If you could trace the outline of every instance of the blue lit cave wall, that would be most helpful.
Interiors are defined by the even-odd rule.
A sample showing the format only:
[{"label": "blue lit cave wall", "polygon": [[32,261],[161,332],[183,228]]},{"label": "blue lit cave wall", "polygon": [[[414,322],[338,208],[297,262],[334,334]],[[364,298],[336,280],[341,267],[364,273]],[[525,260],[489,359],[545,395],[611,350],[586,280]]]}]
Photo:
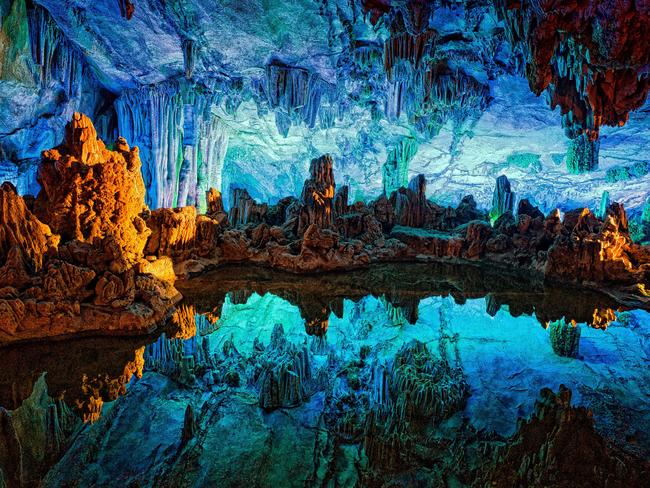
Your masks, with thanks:
[{"label": "blue lit cave wall", "polygon": [[[575,125],[573,112],[562,116],[548,91],[537,97],[525,75],[526,48],[513,32],[513,18],[501,16],[500,1],[423,2],[429,6],[416,19],[402,5],[410,2],[377,2],[386,11],[379,17],[362,0],[275,0],[243,2],[239,0],[138,0],[129,20],[122,0],[0,0],[0,179],[13,181],[21,193],[37,193],[36,170],[41,150],[56,146],[62,139],[64,125],[75,110],[91,115],[101,137],[110,144],[119,134],[139,147],[150,207],[192,205],[204,206],[204,192],[212,186],[223,191],[226,205],[234,187],[244,187],[258,200],[273,202],[287,194],[299,195],[311,158],[330,152],[334,159],[337,184],[347,184],[354,200],[369,200],[406,184],[416,173],[426,175],[429,197],[440,204],[456,204],[465,194],[473,194],[480,206],[489,208],[496,177],[505,173],[518,197],[528,198],[545,210],[583,205],[596,210],[604,191],[631,211],[640,212],[650,193],[650,103],[634,110],[623,127],[601,127],[599,141],[580,150],[580,139],[568,139]],[[584,80],[575,75],[591,55],[580,44],[561,45],[552,61],[556,69],[584,92]],[[598,162],[595,171],[574,174],[581,157]]]}]

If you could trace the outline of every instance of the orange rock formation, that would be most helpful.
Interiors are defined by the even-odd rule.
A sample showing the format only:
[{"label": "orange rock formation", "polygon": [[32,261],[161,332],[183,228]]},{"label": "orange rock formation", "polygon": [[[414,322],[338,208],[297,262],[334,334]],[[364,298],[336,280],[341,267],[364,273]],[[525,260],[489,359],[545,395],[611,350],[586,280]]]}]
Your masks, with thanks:
[{"label": "orange rock formation", "polygon": [[144,202],[145,191],[137,148],[130,149],[124,139],[117,140],[115,152],[108,150],[98,138],[92,123],[86,116],[76,113],[66,128],[66,139],[59,147],[45,152],[39,174],[42,189],[31,210],[30,200],[19,196],[10,184],[3,184],[0,191],[0,204],[3,209],[0,221],[0,343],[94,330],[104,333],[143,333],[167,315],[180,296],[173,286],[174,276],[171,259],[144,260],[144,248],[151,232],[141,216],[148,210]]}]

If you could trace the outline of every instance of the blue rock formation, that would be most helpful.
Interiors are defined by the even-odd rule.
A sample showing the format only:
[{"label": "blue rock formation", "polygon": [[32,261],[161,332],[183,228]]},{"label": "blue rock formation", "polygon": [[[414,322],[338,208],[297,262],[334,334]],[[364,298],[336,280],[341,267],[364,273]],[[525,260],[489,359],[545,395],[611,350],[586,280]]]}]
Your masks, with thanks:
[{"label": "blue rock formation", "polygon": [[[149,207],[195,205],[203,209],[205,191],[215,186],[229,203],[231,188],[244,187],[259,201],[271,203],[288,194],[298,197],[310,159],[328,153],[333,156],[339,186],[348,185],[350,200],[368,200],[406,185],[413,174],[425,174],[430,198],[443,205],[456,204],[465,194],[473,194],[480,208],[490,209],[492,180],[503,172],[517,187],[519,193],[546,212],[556,207],[582,205],[591,208],[605,189],[630,210],[640,209],[648,196],[649,174],[637,170],[650,160],[647,137],[647,107],[632,113],[624,127],[595,129],[601,125],[597,112],[567,106],[557,97],[567,93],[585,101],[591,85],[600,82],[603,67],[594,61],[606,56],[577,35],[559,41],[548,68],[562,80],[562,85],[548,88],[562,112],[551,111],[546,100],[536,98],[522,75],[535,50],[532,30],[517,11],[504,10],[505,0],[478,2],[378,2],[335,0],[320,3],[306,0],[251,2],[245,11],[230,2],[149,0],[142,2],[100,0],[90,3],[80,0],[6,0],[0,4],[0,177],[13,181],[21,193],[36,193],[35,164],[42,150],[59,144],[65,122],[75,110],[87,113],[94,122],[101,137],[111,143],[119,134],[140,148]],[[532,160],[516,155],[539,155]],[[638,84],[646,83],[642,72]]]}]

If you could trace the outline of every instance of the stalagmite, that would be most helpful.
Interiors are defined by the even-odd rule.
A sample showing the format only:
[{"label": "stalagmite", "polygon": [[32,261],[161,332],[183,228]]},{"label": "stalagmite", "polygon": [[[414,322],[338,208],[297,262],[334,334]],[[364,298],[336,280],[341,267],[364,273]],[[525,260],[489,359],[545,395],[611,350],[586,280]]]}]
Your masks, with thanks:
[{"label": "stalagmite", "polygon": [[288,342],[284,335],[282,324],[275,324],[270,343],[265,350],[262,359],[262,369],[257,380],[257,385],[259,392],[259,404],[263,409],[270,410],[281,407],[289,407],[298,405],[307,399],[309,395],[309,385],[312,378],[312,370],[310,353],[307,347],[300,347]]},{"label": "stalagmite", "polygon": [[194,71],[197,52],[197,47],[195,41],[191,39],[184,39],[182,42],[183,53],[185,73],[185,76],[188,80],[191,79]]},{"label": "stalagmite", "polygon": [[605,190],[602,194],[597,214],[596,214],[599,219],[605,219],[607,211],[608,206],[609,208],[610,202],[610,196],[609,191]]},{"label": "stalagmite", "polygon": [[507,212],[512,212],[514,207],[515,194],[511,189],[509,180],[505,175],[501,175],[497,179],[492,201],[492,208],[490,211],[490,219],[493,224],[504,214]]},{"label": "stalagmite", "polygon": [[551,322],[549,326],[550,332],[550,341],[554,352],[560,356],[576,358],[579,352],[579,345],[581,330],[575,323],[567,323],[560,319],[559,321]]},{"label": "stalagmite", "polygon": [[189,442],[195,437],[197,429],[197,419],[196,421],[194,410],[191,404],[188,404],[185,411],[184,418],[183,427],[181,435],[181,446],[185,446]]},{"label": "stalagmite", "polygon": [[[16,195],[13,188],[3,184],[0,199],[6,211],[0,221],[0,256],[3,260],[1,274],[13,288],[10,294],[0,298],[0,306],[13,312],[0,315],[0,342],[29,339],[92,330],[118,334],[146,330],[165,316],[180,297],[173,285],[175,278],[170,260],[148,261],[144,259],[144,247],[150,232],[141,216],[147,209],[144,200],[144,190],[137,148],[131,149],[124,140],[117,140],[115,151],[109,151],[98,137],[94,127],[86,116],[76,113],[66,128],[66,137],[61,145],[44,153],[39,175],[41,191],[28,210],[25,199]],[[28,238],[18,239],[16,232],[30,231]]]},{"label": "stalagmite", "polygon": [[298,229],[298,235],[304,234],[307,229],[311,224],[315,224],[320,228],[327,228],[331,227],[333,220],[333,202],[335,194],[335,184],[333,170],[333,161],[330,155],[326,155],[312,160],[310,166],[310,177],[305,181],[302,192],[301,199],[302,206],[299,218]]},{"label": "stalagmite", "polygon": [[264,204],[259,204],[251,197],[246,189],[240,188],[235,188],[232,193],[230,208],[228,219],[233,226],[241,226],[249,224],[256,224],[261,223],[268,210],[268,205]]}]

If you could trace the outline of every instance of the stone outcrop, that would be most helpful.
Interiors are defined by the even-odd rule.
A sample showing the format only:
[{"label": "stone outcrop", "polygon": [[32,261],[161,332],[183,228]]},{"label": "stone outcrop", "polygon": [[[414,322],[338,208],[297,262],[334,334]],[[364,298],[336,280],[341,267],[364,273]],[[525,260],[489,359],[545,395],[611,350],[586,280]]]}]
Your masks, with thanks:
[{"label": "stone outcrop", "polygon": [[32,394],[16,410],[9,412],[0,406],[0,470],[3,486],[16,487],[37,485],[50,465],[54,463],[67,449],[71,436],[80,426],[80,421],[62,400],[53,399],[49,396],[44,373],[34,385]]},{"label": "stone outcrop", "polygon": [[146,208],[144,201],[145,189],[140,169],[139,150],[130,148],[124,139],[118,139],[114,151],[109,151],[98,137],[92,122],[86,116],[76,113],[66,128],[66,139],[60,147],[44,152],[38,178],[41,188],[35,203],[35,214],[42,222],[46,222],[54,232],[60,234],[64,242],[72,240],[103,247],[109,246],[116,257],[108,263],[111,270],[121,272],[130,267],[141,257],[150,231],[140,216]]},{"label": "stone outcrop", "polygon": [[247,190],[242,188],[236,188],[233,191],[230,207],[229,219],[234,226],[252,224],[258,224],[262,222],[268,210],[267,204],[257,204],[253,198],[249,194]]},{"label": "stone outcrop", "polygon": [[609,204],[601,220],[585,208],[567,212],[563,219],[557,210],[546,216],[525,198],[515,205],[515,194],[506,176],[499,176],[495,186],[493,207],[489,214],[479,210],[472,196],[465,196],[456,208],[436,205],[426,197],[426,181],[423,175],[415,176],[407,186],[367,204],[361,202],[347,203],[347,189],[335,193],[331,157],[313,159],[300,201],[288,197],[271,206],[255,202],[244,189],[236,191],[228,222],[224,222],[218,203],[211,215],[194,216],[192,208],[155,210],[147,221],[152,230],[146,252],[156,256],[170,256],[176,260],[176,271],[183,276],[191,276],[210,267],[224,264],[249,262],[294,272],[348,270],[386,261],[422,261],[479,262],[531,272],[546,279],[600,287],[604,285],[621,287],[641,302],[647,303],[647,286],[650,269],[650,249],[632,243],[625,211],[618,203]]},{"label": "stone outcrop", "polygon": [[135,332],[145,330],[161,319],[179,297],[173,286],[174,275],[190,276],[217,265],[248,262],[300,273],[354,269],[386,261],[415,261],[478,262],[535,273],[545,279],[600,287],[618,287],[620,293],[639,303],[648,303],[647,288],[650,271],[650,249],[633,244],[624,208],[615,202],[609,205],[602,220],[586,209],[567,212],[563,219],[556,210],[546,217],[527,200],[520,201],[514,216],[514,195],[505,176],[498,178],[490,221],[469,195],[455,208],[438,206],[426,197],[426,179],[419,174],[405,187],[373,202],[349,204],[345,187],[336,194],[331,157],[313,159],[300,201],[288,196],[272,206],[255,202],[245,189],[236,190],[228,218],[218,191],[208,191],[208,214],[198,215],[195,207],[161,208],[150,212],[145,205],[137,148],[131,149],[124,140],[118,140],[115,151],[106,150],[88,119],[77,113],[67,129],[67,139],[61,146],[45,153],[40,176],[44,188],[34,202],[19,197],[9,184],[2,187],[3,220],[0,229],[0,254],[5,278],[0,289],[3,340],[53,335],[87,329]]},{"label": "stone outcrop", "polygon": [[[225,483],[272,484],[321,485],[328,479],[341,486],[433,485],[496,486],[638,486],[648,472],[646,439],[636,435],[646,424],[632,399],[613,398],[599,381],[591,393],[582,376],[575,381],[584,386],[579,402],[594,408],[595,426],[588,410],[572,405],[563,387],[556,396],[546,389],[530,418],[516,421],[517,412],[531,410],[536,393],[530,392],[520,371],[530,363],[525,345],[509,342],[520,354],[509,356],[509,348],[494,357],[504,369],[485,386],[483,366],[494,341],[493,330],[467,342],[458,336],[464,325],[449,300],[439,300],[439,320],[420,322],[436,326],[414,327],[403,322],[404,316],[385,322],[382,313],[396,315],[394,309],[381,307],[383,300],[368,300],[369,291],[407,309],[408,297],[439,280],[440,295],[452,295],[457,302],[503,285],[508,281],[460,266],[457,274],[446,273],[436,266],[420,265],[418,274],[412,266],[396,265],[328,277],[293,277],[284,273],[239,266],[183,283],[196,288],[197,296],[187,295],[197,308],[183,308],[176,319],[187,323],[176,337],[163,337],[145,348],[143,378],[129,386],[129,393],[116,401],[108,412],[78,435],[63,459],[48,472],[41,486],[62,486],[122,478],[122,484],[155,484],[160,478],[165,486],[189,486]],[[316,319],[319,299],[322,307],[344,296],[357,303],[348,303],[342,321],[326,334],[304,334],[299,324],[292,321],[272,326],[267,321],[225,320],[216,331],[208,327],[201,310],[217,311],[222,290],[229,291],[230,305],[247,305],[241,309],[269,311],[269,300],[253,295],[269,292],[303,305],[306,293],[315,299],[310,317]],[[558,372],[574,371],[575,361],[544,356],[536,374],[537,382],[553,382]],[[531,287],[510,282],[509,293],[493,295],[494,309],[508,297],[516,302]],[[564,292],[556,302],[571,311],[590,299]],[[607,386],[617,383],[606,364],[592,363]],[[618,421],[607,417],[610,411],[630,413],[630,404],[635,411],[618,433]],[[643,371],[643,360],[634,358],[635,371]],[[544,311],[531,303],[528,314]],[[530,293],[548,305],[548,296]],[[522,312],[521,304],[509,310],[514,315]],[[475,339],[486,337],[477,351]],[[567,445],[578,457],[566,456]],[[636,391],[636,381],[626,391]]]},{"label": "stone outcrop", "polygon": [[0,207],[2,211],[0,215],[0,262],[5,263],[3,276],[8,280],[4,284],[11,285],[13,281],[10,274],[12,265],[18,266],[17,272],[24,271],[20,265],[25,265],[37,272],[42,269],[44,261],[48,255],[53,255],[60,241],[60,237],[52,232],[49,226],[40,221],[30,210],[26,201],[18,195],[14,186],[5,181],[0,187]]},{"label": "stone outcrop", "polygon": [[581,330],[576,323],[567,323],[562,320],[549,323],[549,334],[551,345],[555,353],[560,356],[577,358],[579,350],[579,345]]},{"label": "stone outcrop", "polygon": [[508,212],[513,213],[515,195],[511,190],[510,182],[505,175],[502,175],[497,178],[493,195],[492,206],[490,213],[490,220],[494,223],[504,214]]},{"label": "stone outcrop", "polygon": [[91,331],[106,333],[145,333],[164,317],[180,297],[173,285],[175,279],[170,258],[144,260],[144,248],[151,233],[145,222],[144,188],[137,148],[131,149],[123,139],[118,139],[115,151],[109,151],[99,139],[90,120],[82,114],[75,114],[66,129],[66,139],[60,146],[44,153],[39,175],[42,188],[31,209],[31,200],[19,197],[10,185],[3,184],[0,195],[3,210],[0,225],[0,265],[3,271],[0,289],[0,342],[4,342]]}]

